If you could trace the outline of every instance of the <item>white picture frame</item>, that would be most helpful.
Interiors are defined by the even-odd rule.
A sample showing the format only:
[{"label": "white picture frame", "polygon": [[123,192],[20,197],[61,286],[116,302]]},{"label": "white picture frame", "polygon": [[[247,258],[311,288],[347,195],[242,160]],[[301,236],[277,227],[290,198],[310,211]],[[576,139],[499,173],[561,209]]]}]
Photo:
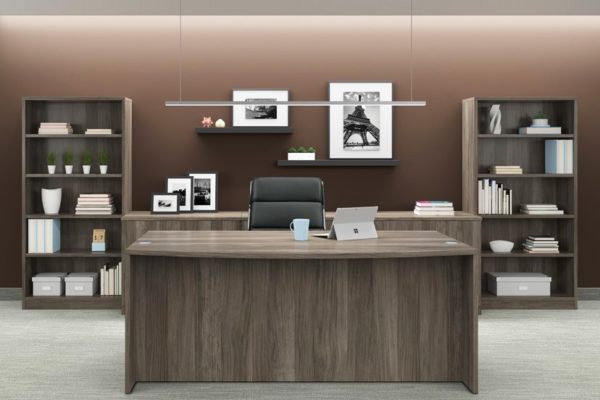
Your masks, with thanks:
[{"label": "white picture frame", "polygon": [[[285,127],[289,126],[289,107],[286,105],[277,105],[269,106],[257,105],[255,106],[233,105],[232,127]],[[263,100],[284,101],[289,101],[289,90],[285,89],[233,89],[233,101]]]},{"label": "white picture frame", "polygon": [[192,178],[188,176],[181,176],[177,177],[167,177],[166,193],[176,193],[180,195],[179,202],[179,212],[192,212]]},{"label": "white picture frame", "polygon": [[175,193],[153,193],[151,200],[151,214],[179,214],[179,195]]},{"label": "white picture frame", "polygon": [[[364,106],[344,105],[329,106],[329,159],[393,159],[393,113],[391,105],[378,106],[368,105]],[[393,101],[393,82],[329,82],[329,101]]]},{"label": "white picture frame", "polygon": [[192,179],[192,210],[195,212],[216,212],[218,209],[218,176],[217,172],[209,171],[211,172],[193,172],[189,174]]}]

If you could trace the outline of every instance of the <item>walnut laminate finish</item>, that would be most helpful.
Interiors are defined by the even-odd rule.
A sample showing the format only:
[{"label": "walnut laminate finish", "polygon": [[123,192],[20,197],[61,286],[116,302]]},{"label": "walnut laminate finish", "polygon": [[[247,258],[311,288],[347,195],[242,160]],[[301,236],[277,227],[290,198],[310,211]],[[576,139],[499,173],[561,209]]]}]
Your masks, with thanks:
[{"label": "walnut laminate finish", "polygon": [[[127,305],[126,326],[126,393],[130,393],[137,381],[209,381],[214,382],[255,381],[342,381],[347,382],[460,381],[476,394],[478,388],[477,317],[479,286],[479,270],[475,265],[476,249],[461,243],[447,245],[450,238],[435,232],[382,232],[379,240],[340,242],[313,238],[298,248],[288,232],[149,232],[128,249],[132,261],[125,270],[129,277],[125,293]],[[140,241],[151,241],[149,245],[139,245]],[[201,254],[210,248],[211,256]]]}]

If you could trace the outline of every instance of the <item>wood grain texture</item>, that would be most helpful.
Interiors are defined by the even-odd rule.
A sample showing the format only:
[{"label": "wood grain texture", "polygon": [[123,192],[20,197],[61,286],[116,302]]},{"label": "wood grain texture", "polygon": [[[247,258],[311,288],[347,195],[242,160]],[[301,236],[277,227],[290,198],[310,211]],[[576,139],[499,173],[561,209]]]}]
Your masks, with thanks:
[{"label": "wood grain texture", "polygon": [[447,257],[327,260],[317,259],[286,260],[260,259],[226,259],[132,256],[127,294],[128,312],[126,318],[126,392],[131,392],[136,381],[343,381],[347,382],[462,381],[472,392],[477,393],[477,321],[478,271],[472,255]]},{"label": "wood grain texture", "polygon": [[128,255],[146,255],[180,257],[219,258],[232,258],[299,259],[330,259],[391,258],[470,255],[478,253],[474,248],[438,232],[432,231],[384,231],[379,233],[377,239],[350,241],[339,241],[309,236],[308,241],[295,241],[291,232],[266,231],[148,231],[125,250]]}]

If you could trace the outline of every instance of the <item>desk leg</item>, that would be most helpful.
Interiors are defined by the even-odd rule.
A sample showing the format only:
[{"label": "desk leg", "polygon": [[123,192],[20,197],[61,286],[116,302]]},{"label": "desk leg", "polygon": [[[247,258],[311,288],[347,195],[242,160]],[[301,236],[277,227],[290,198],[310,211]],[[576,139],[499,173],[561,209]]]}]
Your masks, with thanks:
[{"label": "desk leg", "polygon": [[468,389],[474,394],[478,394],[478,317],[480,310],[480,290],[481,283],[479,261],[478,255],[471,257],[465,257],[467,276],[467,285],[466,289],[470,295],[470,300],[467,305],[468,319],[467,333],[469,346],[467,346],[468,351],[466,355],[468,358],[465,363],[468,367],[466,371],[466,375],[463,382]]},{"label": "desk leg", "polygon": [[132,391],[136,383],[135,363],[134,352],[134,342],[133,321],[134,311],[131,306],[132,302],[133,287],[131,277],[131,262],[127,262],[123,264],[124,268],[123,270],[125,289],[123,293],[123,306],[126,311],[125,318],[126,327],[125,334],[125,394],[130,394]]}]

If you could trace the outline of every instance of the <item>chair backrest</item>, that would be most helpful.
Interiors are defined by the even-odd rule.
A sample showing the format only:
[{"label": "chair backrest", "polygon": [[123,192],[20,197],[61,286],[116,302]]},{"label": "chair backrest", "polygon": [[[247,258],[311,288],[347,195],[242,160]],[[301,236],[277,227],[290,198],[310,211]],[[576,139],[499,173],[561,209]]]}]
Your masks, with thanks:
[{"label": "chair backrest", "polygon": [[321,179],[312,177],[262,177],[253,179],[250,185],[250,195],[248,225],[248,229],[279,229],[288,228],[293,218],[305,218],[310,219],[310,229],[325,229],[324,185]]}]

